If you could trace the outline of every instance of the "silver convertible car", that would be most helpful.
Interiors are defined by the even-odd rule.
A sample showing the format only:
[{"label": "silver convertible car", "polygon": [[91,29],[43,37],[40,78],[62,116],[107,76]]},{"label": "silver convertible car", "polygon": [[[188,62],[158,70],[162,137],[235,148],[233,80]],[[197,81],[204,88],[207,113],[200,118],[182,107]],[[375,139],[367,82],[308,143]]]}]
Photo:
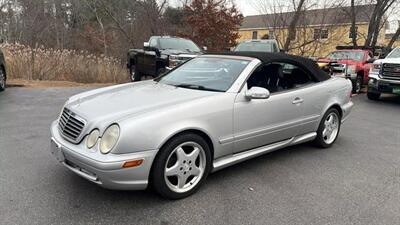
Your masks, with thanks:
[{"label": "silver convertible car", "polygon": [[177,199],[185,197],[195,192],[204,181],[209,173],[277,149],[309,141],[323,148],[331,147],[338,136],[341,124],[348,116],[353,105],[351,98],[352,85],[349,80],[331,77],[319,69],[316,64],[304,58],[277,53],[262,54],[242,52],[238,53],[208,54],[190,60],[166,74],[153,80],[119,85],[97,89],[73,96],[67,101],[58,118],[51,126],[51,151],[58,161],[70,170],[88,180],[108,189],[139,190],[151,185],[155,191],[166,198]]}]

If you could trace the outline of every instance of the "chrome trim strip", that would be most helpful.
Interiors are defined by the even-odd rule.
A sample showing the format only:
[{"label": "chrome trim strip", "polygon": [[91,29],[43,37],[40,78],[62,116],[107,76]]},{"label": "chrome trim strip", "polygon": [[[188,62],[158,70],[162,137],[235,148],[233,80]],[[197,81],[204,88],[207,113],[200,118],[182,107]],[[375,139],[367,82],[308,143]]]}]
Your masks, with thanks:
[{"label": "chrome trim strip", "polygon": [[219,170],[240,162],[259,156],[269,152],[271,152],[282,148],[288,146],[313,140],[316,136],[316,132],[310,133],[298,136],[282,141],[268,145],[260,147],[246,151],[234,154],[227,156],[214,160],[212,172],[215,172]]}]

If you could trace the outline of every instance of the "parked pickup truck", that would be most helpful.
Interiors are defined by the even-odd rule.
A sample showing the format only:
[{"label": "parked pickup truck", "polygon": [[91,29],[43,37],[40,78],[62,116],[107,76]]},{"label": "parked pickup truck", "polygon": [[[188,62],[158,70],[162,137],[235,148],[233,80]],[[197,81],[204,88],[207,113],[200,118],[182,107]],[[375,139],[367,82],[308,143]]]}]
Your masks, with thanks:
[{"label": "parked pickup truck", "polygon": [[362,86],[368,84],[368,77],[370,69],[372,65],[373,55],[371,51],[363,49],[339,49],[333,52],[332,52],[323,58],[319,58],[317,62],[320,67],[321,68],[333,76],[338,76],[347,78],[351,79],[353,86],[352,93],[357,93],[361,92]]},{"label": "parked pickup truck", "polygon": [[369,79],[368,86],[367,97],[372,100],[379,100],[381,93],[388,93],[400,95],[400,48],[396,48],[390,52],[386,57],[387,58],[377,60],[374,62],[369,74]]},{"label": "parked pickup truck", "polygon": [[3,52],[0,49],[0,92],[5,90],[6,84],[6,78],[7,80],[6,73],[5,60]]},{"label": "parked pickup truck", "polygon": [[149,42],[145,42],[143,49],[130,49],[128,52],[128,61],[127,65],[129,69],[131,81],[140,81],[143,75],[146,75],[156,77],[192,58],[202,54],[206,47],[203,47],[203,50],[198,47],[193,41],[184,38],[165,36],[152,36],[149,40]]}]

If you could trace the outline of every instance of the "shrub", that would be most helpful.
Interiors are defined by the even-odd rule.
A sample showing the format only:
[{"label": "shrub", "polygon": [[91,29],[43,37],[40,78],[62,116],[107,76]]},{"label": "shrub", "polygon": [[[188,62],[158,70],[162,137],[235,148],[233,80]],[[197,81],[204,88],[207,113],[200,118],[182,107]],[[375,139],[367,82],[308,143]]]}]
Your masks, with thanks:
[{"label": "shrub", "polygon": [[47,49],[41,46],[33,48],[19,44],[1,44],[0,47],[2,49],[6,59],[7,73],[9,79],[45,80],[56,81],[70,81],[82,83],[122,83],[128,81],[128,76],[126,68],[122,64],[121,60],[103,55],[94,55],[84,51],[79,51],[64,49],[60,50],[56,49]]}]

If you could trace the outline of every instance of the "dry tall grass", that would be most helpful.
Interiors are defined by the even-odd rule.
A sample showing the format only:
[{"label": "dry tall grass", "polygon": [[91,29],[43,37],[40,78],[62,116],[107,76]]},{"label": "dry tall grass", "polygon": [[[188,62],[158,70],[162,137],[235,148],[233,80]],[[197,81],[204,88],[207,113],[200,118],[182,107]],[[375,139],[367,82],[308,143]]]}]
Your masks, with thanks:
[{"label": "dry tall grass", "polygon": [[0,47],[5,55],[7,68],[7,74],[9,79],[45,80],[56,81],[72,81],[82,83],[122,83],[128,81],[128,76],[127,71],[120,60],[102,55],[98,56],[83,51],[67,50],[46,49],[42,47],[33,48],[18,44],[1,44]]}]

